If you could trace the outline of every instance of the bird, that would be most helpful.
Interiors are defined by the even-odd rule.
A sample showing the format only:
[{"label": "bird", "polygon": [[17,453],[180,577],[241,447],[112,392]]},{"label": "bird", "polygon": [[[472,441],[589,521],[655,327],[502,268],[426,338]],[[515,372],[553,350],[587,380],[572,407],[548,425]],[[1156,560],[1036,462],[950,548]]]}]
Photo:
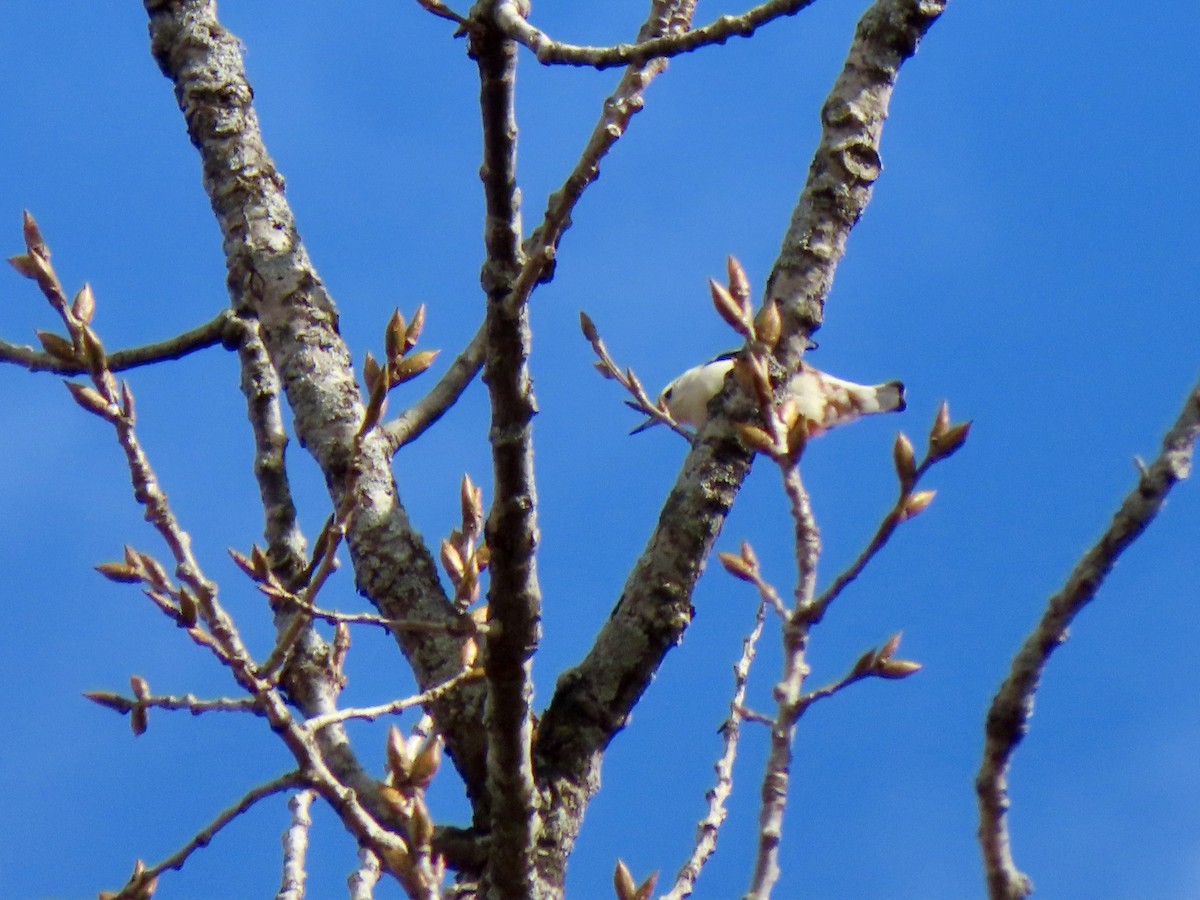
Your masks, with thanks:
[{"label": "bird", "polygon": [[[864,415],[889,412],[901,412],[907,407],[903,382],[893,381],[875,385],[862,385],[829,375],[801,362],[800,369],[789,379],[784,399],[793,401],[800,416],[808,422],[810,437]],[[698,432],[708,420],[708,402],[722,390],[726,375],[732,370],[736,352],[722,354],[705,363],[687,370],[668,384],[657,399],[678,423],[692,425]],[[630,432],[635,434],[658,424],[658,420],[650,417]]]}]

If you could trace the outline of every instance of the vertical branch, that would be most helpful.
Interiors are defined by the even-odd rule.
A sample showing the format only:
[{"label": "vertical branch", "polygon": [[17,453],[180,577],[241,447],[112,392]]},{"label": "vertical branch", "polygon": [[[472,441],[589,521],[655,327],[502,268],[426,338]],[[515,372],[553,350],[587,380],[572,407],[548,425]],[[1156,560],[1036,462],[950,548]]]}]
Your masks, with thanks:
[{"label": "vertical branch", "polygon": [[487,740],[487,797],[490,804],[491,847],[483,876],[481,897],[537,897],[534,851],[538,823],[532,764],[532,657],[540,636],[540,590],[536,574],[537,510],[531,423],[536,407],[527,365],[531,341],[527,302],[511,293],[522,264],[519,192],[516,183],[516,125],[514,104],[517,45],[494,25],[494,2],[477,4],[472,14],[484,27],[471,36],[471,51],[479,66],[484,150],[481,170],[486,206],[484,242],[487,255],[480,276],[487,298],[484,376],[490,394],[494,495],[485,533],[490,554],[489,621],[484,660],[488,691],[485,712]]},{"label": "vertical branch", "polygon": [[1191,391],[1178,418],[1163,439],[1162,450],[1150,467],[1142,467],[1137,484],[1127,495],[1106,531],[1077,563],[1062,589],[1049,600],[1044,614],[1015,657],[1010,672],[997,693],[987,714],[983,757],[976,781],[980,820],[979,835],[990,897],[996,900],[1021,900],[1033,891],[1031,880],[1018,869],[1012,855],[1006,815],[1008,807],[1007,774],[1013,752],[1025,735],[1041,675],[1053,651],[1066,640],[1068,627],[1085,605],[1092,601],[1121,554],[1140,536],[1157,515],[1172,487],[1190,473],[1194,445],[1200,435],[1200,383]]},{"label": "vertical branch", "polygon": [[795,527],[795,552],[798,568],[796,603],[783,626],[784,671],[774,690],[778,708],[771,724],[769,751],[762,784],[757,849],[751,884],[746,897],[763,900],[768,897],[779,876],[778,853],[790,779],[793,739],[797,723],[807,705],[803,690],[804,682],[810,672],[806,659],[806,652],[811,626],[803,615],[814,597],[817,561],[820,551],[819,534],[807,492],[800,477],[798,465],[781,459],[779,463]]}]

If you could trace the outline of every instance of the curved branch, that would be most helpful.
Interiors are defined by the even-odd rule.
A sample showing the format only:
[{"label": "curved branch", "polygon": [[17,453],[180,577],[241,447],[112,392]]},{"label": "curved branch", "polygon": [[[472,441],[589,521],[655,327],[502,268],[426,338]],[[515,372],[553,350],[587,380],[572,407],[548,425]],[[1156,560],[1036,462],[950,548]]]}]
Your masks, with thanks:
[{"label": "curved branch", "polygon": [[[106,356],[110,371],[117,372],[163,361],[179,359],[191,353],[230,340],[229,327],[233,324],[234,314],[226,308],[207,322],[182,334],[154,343],[112,352]],[[19,365],[32,372],[45,371],[68,376],[84,374],[89,370],[86,363],[65,360],[47,353],[36,351],[32,347],[16,345],[0,340],[0,361]]]},{"label": "curved branch", "polygon": [[1140,536],[1157,515],[1172,487],[1189,475],[1195,443],[1200,436],[1200,382],[1191,391],[1178,418],[1163,438],[1162,450],[1149,468],[1142,467],[1137,484],[1126,496],[1106,531],[1076,564],[1062,589],[1050,599],[1043,615],[1014,658],[1011,670],[994,698],[986,719],[984,756],[976,780],[980,814],[979,837],[987,875],[989,895],[996,900],[1016,900],[1032,893],[1032,883],[1016,866],[1011,851],[1006,816],[1008,806],[1007,773],[1012,755],[1025,735],[1043,669],[1054,651],[1066,641],[1068,627],[1083,608],[1092,601],[1121,554]]},{"label": "curved branch", "polygon": [[530,49],[542,64],[562,64],[606,69],[622,65],[640,67],[653,60],[663,60],[707,46],[726,43],[731,37],[750,37],[759,28],[776,19],[796,14],[816,0],[769,0],[738,15],[723,15],[710,24],[692,30],[657,36],[639,36],[637,42],[604,47],[572,45],[552,39],[544,32],[529,24],[521,14],[517,0],[502,0],[497,9],[497,21],[512,39]]}]

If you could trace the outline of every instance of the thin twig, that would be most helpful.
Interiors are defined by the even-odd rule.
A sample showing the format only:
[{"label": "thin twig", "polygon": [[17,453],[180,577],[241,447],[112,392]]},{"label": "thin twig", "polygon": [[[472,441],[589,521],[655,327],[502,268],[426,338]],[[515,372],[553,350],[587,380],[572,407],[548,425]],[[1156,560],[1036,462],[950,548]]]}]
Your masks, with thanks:
[{"label": "thin twig", "polygon": [[414,707],[431,703],[463,684],[482,677],[482,671],[477,668],[465,668],[457,674],[441,684],[416,695],[392,701],[372,707],[343,709],[309,719],[304,722],[304,727],[309,731],[314,733],[333,724],[353,719],[360,719],[372,721],[382,716],[395,714]]},{"label": "thin twig", "polygon": [[690,895],[703,867],[715,850],[719,830],[727,815],[726,803],[733,790],[733,765],[739,742],[742,720],[747,717],[744,705],[750,669],[755,657],[757,642],[764,628],[767,600],[759,600],[754,627],[743,641],[742,653],[734,668],[734,692],[730,704],[730,715],[720,729],[723,743],[722,754],[714,765],[717,781],[707,794],[708,810],[698,825],[695,843],[691,855],[678,872],[671,890],[665,895],[664,900],[680,900]]},{"label": "thin twig", "polygon": [[1043,671],[1052,653],[1065,642],[1071,622],[1095,596],[1122,553],[1141,535],[1158,514],[1170,490],[1190,473],[1195,443],[1200,435],[1200,382],[1188,396],[1177,419],[1164,436],[1161,452],[1149,467],[1141,469],[1136,485],[1126,496],[1103,535],[1078,561],[1061,590],[1049,600],[1043,615],[1014,658],[1010,672],[998,690],[987,715],[985,748],[976,783],[980,814],[979,836],[990,896],[994,900],[1018,900],[1032,892],[1032,881],[1018,869],[1012,854],[1006,814],[1008,809],[1007,774],[1012,756],[1027,731],[1034,699]]},{"label": "thin twig", "polygon": [[208,845],[220,830],[260,801],[275,794],[303,785],[305,780],[298,771],[291,771],[271,781],[253,788],[235,803],[216,816],[210,823],[195,834],[183,847],[160,862],[144,870],[138,878],[125,885],[118,897],[137,897],[139,887],[169,869],[180,870],[193,852]]},{"label": "thin twig", "polygon": [[533,51],[540,63],[595,67],[601,69],[622,65],[639,66],[653,60],[669,58],[713,44],[724,44],[731,36],[749,37],[759,28],[775,19],[794,15],[815,0],[773,0],[754,7],[739,15],[723,15],[710,24],[685,32],[649,38],[639,37],[638,42],[606,46],[581,46],[555,41],[542,31],[529,24],[521,14],[516,0],[503,0],[498,18],[510,37]]},{"label": "thin twig", "polygon": [[255,698],[228,698],[200,699],[191,694],[179,695],[154,695],[141,700],[126,697],[109,691],[90,691],[83,694],[89,700],[122,714],[127,714],[136,708],[156,708],[174,711],[186,711],[194,715],[198,715],[209,712],[246,712],[258,715],[264,715]]},{"label": "thin twig", "polygon": [[[108,366],[110,371],[117,372],[165,361],[179,359],[192,353],[226,341],[229,337],[228,330],[234,318],[232,311],[224,309],[208,322],[181,334],[158,342],[108,353]],[[32,372],[45,371],[68,376],[85,374],[88,370],[86,362],[61,358],[49,353],[36,351],[32,347],[16,345],[0,340],[0,361],[19,365]]]}]

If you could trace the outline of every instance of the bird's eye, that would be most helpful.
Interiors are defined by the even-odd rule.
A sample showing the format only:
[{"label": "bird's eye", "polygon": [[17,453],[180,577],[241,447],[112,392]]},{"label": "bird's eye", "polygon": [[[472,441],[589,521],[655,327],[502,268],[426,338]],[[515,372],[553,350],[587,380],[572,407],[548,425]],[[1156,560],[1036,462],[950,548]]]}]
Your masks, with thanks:
[{"label": "bird's eye", "polygon": [[673,392],[673,388],[666,388],[659,397],[663,401],[669,401]]}]

